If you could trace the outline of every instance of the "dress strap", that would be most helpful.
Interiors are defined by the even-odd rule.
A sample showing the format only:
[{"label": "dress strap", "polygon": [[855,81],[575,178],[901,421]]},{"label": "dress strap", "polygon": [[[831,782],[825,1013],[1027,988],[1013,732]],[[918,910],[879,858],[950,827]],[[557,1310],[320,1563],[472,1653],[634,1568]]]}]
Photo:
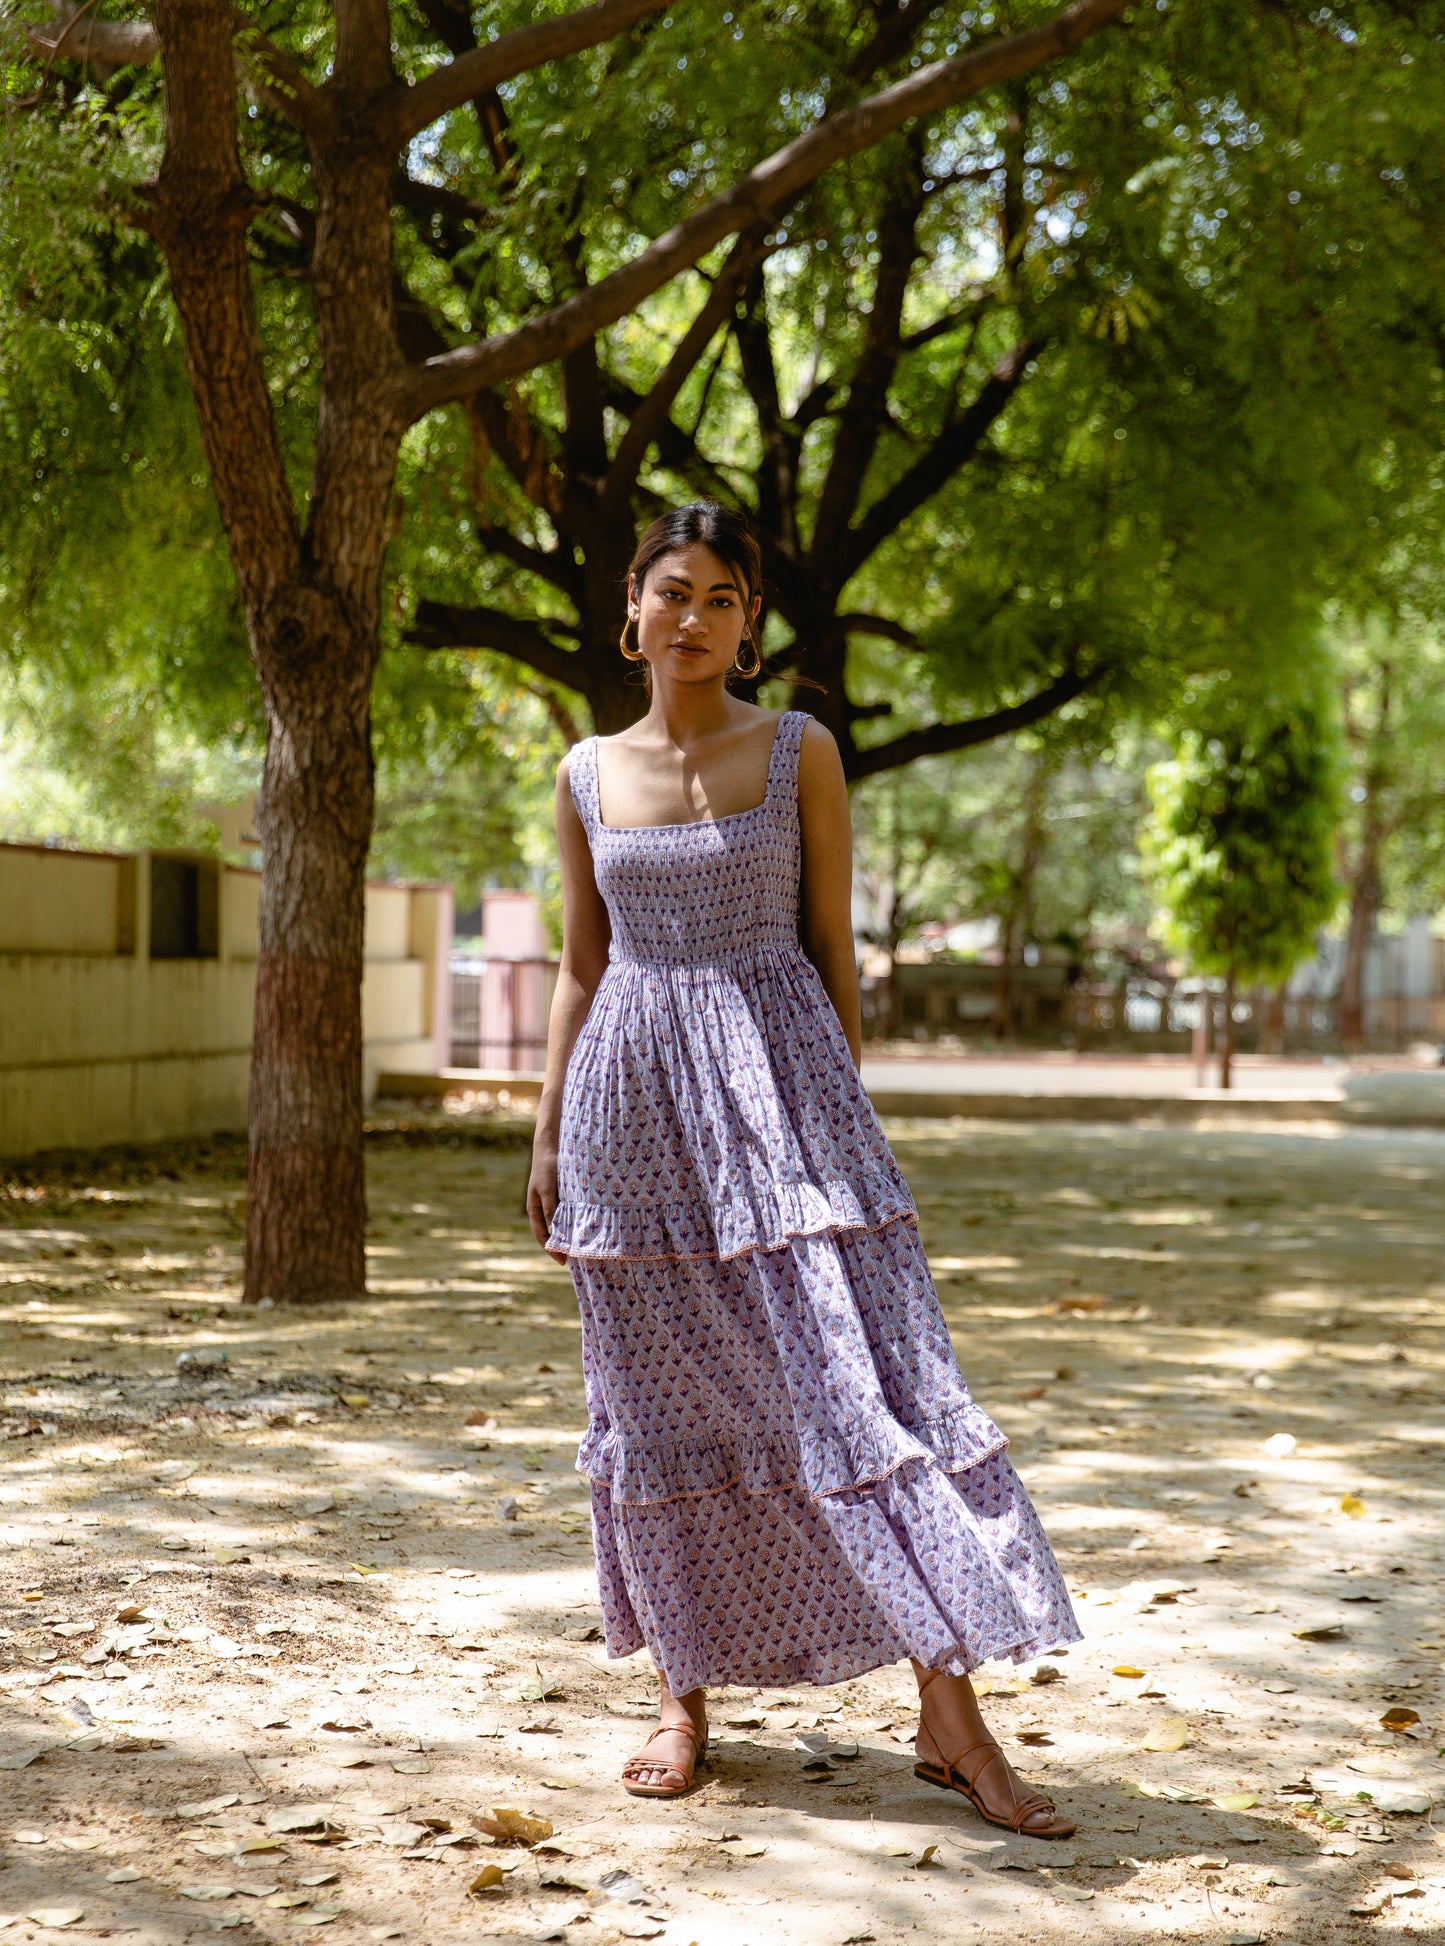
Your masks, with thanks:
[{"label": "dress strap", "polygon": [[798,764],[803,734],[809,719],[807,712],[791,710],[782,714],[775,734],[769,768],[766,796],[770,802],[778,795],[786,802],[796,802]]},{"label": "dress strap", "polygon": [[569,756],[569,781],[573,800],[589,840],[600,823],[600,800],[597,758],[597,737],[593,735],[572,746]]}]

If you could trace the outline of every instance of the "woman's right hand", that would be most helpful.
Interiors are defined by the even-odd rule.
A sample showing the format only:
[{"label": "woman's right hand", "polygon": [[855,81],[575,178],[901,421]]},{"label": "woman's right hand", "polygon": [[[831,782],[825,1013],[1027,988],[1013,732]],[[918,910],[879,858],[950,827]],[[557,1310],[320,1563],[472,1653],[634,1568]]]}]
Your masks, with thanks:
[{"label": "woman's right hand", "polygon": [[[526,1193],[526,1208],[534,1239],[544,1250],[558,1201],[558,1175],[556,1142],[540,1140],[534,1142],[532,1162]],[[566,1263],[566,1252],[548,1249],[546,1253],[559,1263]]]}]

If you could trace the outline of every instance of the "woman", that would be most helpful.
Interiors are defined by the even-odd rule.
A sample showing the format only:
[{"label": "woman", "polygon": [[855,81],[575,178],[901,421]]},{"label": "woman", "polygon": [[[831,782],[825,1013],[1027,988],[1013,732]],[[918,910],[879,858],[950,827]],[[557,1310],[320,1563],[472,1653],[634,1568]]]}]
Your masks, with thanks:
[{"label": "woman", "polygon": [[704,502],[655,522],[631,562],[623,654],[647,665],[651,707],[631,729],[575,745],[559,769],[556,818],[564,890],[564,945],[527,1195],[536,1240],[570,1268],[580,1305],[590,1422],[577,1465],[591,1480],[595,1545],[609,1654],[649,1648],[662,1676],[660,1727],[622,1774],[635,1796],[681,1796],[706,1753],[705,1684],[831,1684],[909,1656],[922,1693],[917,1775],[966,1796],[989,1822],[1042,1838],[1073,1833],[1049,1801],[1021,1786],[982,1721],[967,1672],[991,1656],[1029,1657],[1080,1637],[1056,1563],[996,1428],[973,1402],[959,1373],[918,1236],[915,1206],[859,1081],[860,1004],[850,920],[850,817],[840,757],[829,733],[802,712],[767,712],[728,693],[729,675],[759,671],[760,555],[740,520]]}]

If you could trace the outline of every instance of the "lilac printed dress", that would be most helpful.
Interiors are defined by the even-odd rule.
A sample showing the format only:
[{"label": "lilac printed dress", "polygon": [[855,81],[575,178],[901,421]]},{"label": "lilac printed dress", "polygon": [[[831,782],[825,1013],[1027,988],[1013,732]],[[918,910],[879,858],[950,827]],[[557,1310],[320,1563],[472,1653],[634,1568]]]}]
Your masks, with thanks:
[{"label": "lilac printed dress", "polygon": [[609,828],[600,821],[595,737],[571,751],[570,781],[611,923],[611,959],[570,1059],[561,1114],[558,1202],[548,1246],[566,1252],[580,1305],[589,1419],[577,1466],[588,1477],[608,1653],[622,1657],[646,1644],[674,1695],[711,1682],[769,1686],[836,1682],[906,1657],[960,1674],[995,1655],[1021,1659],[1080,1637],[1057,1564],[997,1428],[973,1401],[959,1371],[919,1238],[915,1205],[856,1073],[838,1017],[798,938],[800,846],[796,779],[804,713],[780,716],[762,805],[723,819],[649,827]]}]

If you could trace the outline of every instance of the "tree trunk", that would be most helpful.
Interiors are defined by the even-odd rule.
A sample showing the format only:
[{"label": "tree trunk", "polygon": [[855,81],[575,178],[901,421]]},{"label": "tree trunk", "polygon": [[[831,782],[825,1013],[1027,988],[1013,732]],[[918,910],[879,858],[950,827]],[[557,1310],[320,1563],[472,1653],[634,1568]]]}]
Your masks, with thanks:
[{"label": "tree trunk", "polygon": [[312,626],[298,629],[289,654],[273,638],[258,645],[268,719],[268,746],[259,820],[264,852],[250,1096],[249,1183],[244,1294],[246,1301],[326,1301],[360,1295],[365,1287],[361,984],[364,964],[365,870],[374,806],[369,710],[374,645],[352,640],[315,595],[298,604]]},{"label": "tree trunk", "polygon": [[1236,970],[1231,962],[1226,974],[1223,1001],[1223,1017],[1220,1041],[1220,1066],[1219,1085],[1222,1091],[1232,1088],[1232,1074],[1235,1045],[1235,1026],[1234,1011],[1236,992]]},{"label": "tree trunk", "polygon": [[1194,1067],[1196,1088],[1201,1089],[1205,1086],[1212,1037],[1213,997],[1205,980],[1201,976],[1197,1001],[1197,1011],[1192,1036],[1192,1056]]},{"label": "tree trunk", "polygon": [[1367,804],[1359,852],[1351,878],[1350,912],[1338,991],[1339,1032],[1345,1051],[1356,1052],[1364,1046],[1364,976],[1369,945],[1373,939],[1380,900],[1379,854],[1380,837],[1372,806]]}]

